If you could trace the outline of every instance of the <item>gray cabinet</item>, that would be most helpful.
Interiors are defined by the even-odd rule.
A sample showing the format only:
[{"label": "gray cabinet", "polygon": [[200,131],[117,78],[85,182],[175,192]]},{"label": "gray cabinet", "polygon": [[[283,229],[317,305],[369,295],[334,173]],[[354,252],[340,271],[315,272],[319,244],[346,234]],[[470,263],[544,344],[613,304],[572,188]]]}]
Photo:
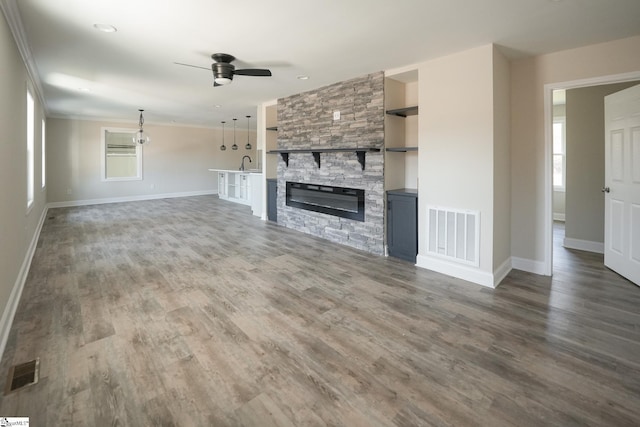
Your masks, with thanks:
[{"label": "gray cabinet", "polygon": [[387,245],[389,255],[415,263],[418,249],[417,234],[418,236],[417,223],[417,190],[411,189],[387,190]]},{"label": "gray cabinet", "polygon": [[277,222],[277,179],[267,179],[267,216],[268,220],[272,221]]}]

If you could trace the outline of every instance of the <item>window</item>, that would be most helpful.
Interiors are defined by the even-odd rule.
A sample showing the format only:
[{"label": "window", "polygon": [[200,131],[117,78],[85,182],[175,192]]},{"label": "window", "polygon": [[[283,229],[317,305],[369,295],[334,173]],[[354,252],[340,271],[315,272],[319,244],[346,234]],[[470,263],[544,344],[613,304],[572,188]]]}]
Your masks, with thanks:
[{"label": "window", "polygon": [[553,127],[553,186],[555,191],[565,191],[566,185],[566,157],[565,126],[566,122],[564,117],[560,118],[554,118]]},{"label": "window", "polygon": [[45,121],[46,120],[42,119],[41,126],[41,175],[41,186],[43,190],[46,185],[46,149],[45,126]]},{"label": "window", "polygon": [[101,143],[102,141],[102,148],[101,152],[102,156],[102,181],[117,181],[138,180],[142,180],[142,146],[134,141],[135,134],[138,129],[128,129],[102,128]]},{"label": "window", "polygon": [[35,137],[34,133],[35,121],[35,109],[34,100],[29,90],[27,88],[27,208],[29,209],[33,205],[34,199],[34,189],[35,181],[34,177],[35,173],[34,148]]}]

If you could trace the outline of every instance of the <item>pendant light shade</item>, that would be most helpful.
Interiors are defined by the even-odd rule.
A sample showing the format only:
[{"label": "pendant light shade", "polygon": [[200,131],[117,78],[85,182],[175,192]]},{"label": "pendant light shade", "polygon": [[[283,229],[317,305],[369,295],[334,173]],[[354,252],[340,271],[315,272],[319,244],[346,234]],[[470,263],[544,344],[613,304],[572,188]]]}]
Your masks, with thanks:
[{"label": "pendant light shade", "polygon": [[231,150],[236,150],[238,149],[238,145],[236,143],[236,124],[237,118],[233,118],[233,124],[234,128],[233,133],[233,140],[234,142],[231,148],[233,149]]},{"label": "pendant light shade", "polygon": [[222,122],[222,144],[220,147],[221,152],[226,150],[226,147],[224,143],[225,124],[227,122],[223,121]]},{"label": "pendant light shade", "polygon": [[133,138],[133,142],[137,144],[144,145],[149,145],[151,141],[149,136],[147,132],[146,134],[143,129],[144,120],[143,113],[144,109],[139,109],[140,113],[139,120],[139,129],[138,131]]},{"label": "pendant light shade", "polygon": [[249,137],[249,121],[251,116],[248,115],[246,116],[247,120],[247,145],[246,143],[245,148],[246,150],[250,150],[252,149],[252,145],[250,144]]}]

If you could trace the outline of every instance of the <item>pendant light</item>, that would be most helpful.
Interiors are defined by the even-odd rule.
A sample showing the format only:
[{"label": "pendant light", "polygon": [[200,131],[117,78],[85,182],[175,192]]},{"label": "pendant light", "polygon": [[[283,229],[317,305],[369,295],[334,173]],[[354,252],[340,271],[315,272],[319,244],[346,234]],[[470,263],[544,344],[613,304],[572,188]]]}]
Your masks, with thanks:
[{"label": "pendant light", "polygon": [[223,121],[222,122],[222,145],[220,146],[220,150],[223,151],[227,150],[226,149],[226,147],[224,143],[224,137],[225,123],[227,122]]},{"label": "pendant light", "polygon": [[249,141],[249,121],[251,116],[249,115],[246,116],[247,120],[247,144],[245,145],[245,149],[247,150],[251,150],[252,148],[252,146]]},{"label": "pendant light", "polygon": [[237,150],[238,148],[237,144],[236,143],[236,124],[237,118],[233,118],[234,130],[233,134],[233,138],[234,142],[231,148],[233,149],[231,150]]},{"label": "pendant light", "polygon": [[139,109],[140,113],[139,122],[139,129],[138,131],[133,138],[133,142],[142,145],[149,145],[151,141],[149,135],[144,133],[143,126],[144,122],[143,113],[144,109]]}]

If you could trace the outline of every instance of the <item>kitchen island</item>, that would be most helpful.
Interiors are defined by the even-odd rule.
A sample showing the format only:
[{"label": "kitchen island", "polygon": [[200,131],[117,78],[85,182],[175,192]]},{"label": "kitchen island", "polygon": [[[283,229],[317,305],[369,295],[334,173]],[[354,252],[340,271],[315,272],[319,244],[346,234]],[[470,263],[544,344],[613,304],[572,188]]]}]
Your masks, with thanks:
[{"label": "kitchen island", "polygon": [[207,170],[217,173],[218,183],[218,195],[220,199],[251,206],[253,214],[257,216],[262,216],[262,208],[263,178],[262,172],[258,170],[234,170],[216,169],[212,168]]}]

